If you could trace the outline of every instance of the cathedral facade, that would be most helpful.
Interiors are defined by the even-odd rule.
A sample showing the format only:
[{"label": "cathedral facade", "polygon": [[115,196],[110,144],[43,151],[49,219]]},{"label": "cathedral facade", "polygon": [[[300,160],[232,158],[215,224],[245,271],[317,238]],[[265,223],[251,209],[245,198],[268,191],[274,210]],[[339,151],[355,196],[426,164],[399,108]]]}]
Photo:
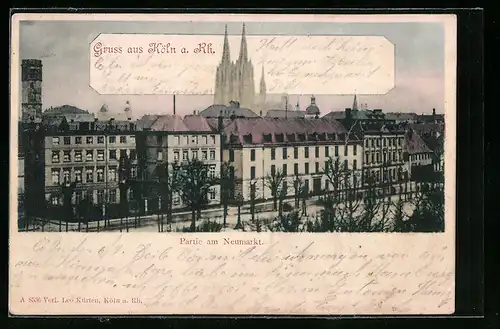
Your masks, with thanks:
[{"label": "cathedral facade", "polygon": [[245,30],[245,26],[243,23],[242,31],[242,35],[239,55],[235,62],[231,61],[229,44],[226,25],[224,40],[222,57],[216,71],[214,100],[214,104],[221,105],[226,105],[233,101],[238,102],[241,108],[248,108],[258,113],[265,101],[265,93],[266,95],[264,76],[264,71],[262,68],[262,74],[259,93],[256,95],[254,80],[254,67],[251,60],[248,55],[248,50]]}]

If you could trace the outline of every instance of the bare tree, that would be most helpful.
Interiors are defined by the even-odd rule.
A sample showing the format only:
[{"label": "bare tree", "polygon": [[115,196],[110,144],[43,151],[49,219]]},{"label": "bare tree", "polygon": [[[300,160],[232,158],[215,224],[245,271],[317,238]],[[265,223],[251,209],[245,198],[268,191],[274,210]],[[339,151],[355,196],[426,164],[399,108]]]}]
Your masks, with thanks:
[{"label": "bare tree", "polygon": [[276,218],[274,222],[268,225],[268,230],[275,232],[298,232],[302,231],[301,224],[301,217],[298,211],[293,211],[284,215],[280,215]]},{"label": "bare tree", "polygon": [[344,192],[344,195],[342,199],[343,206],[342,213],[342,224],[340,230],[350,232],[357,231],[358,221],[358,210],[361,204],[361,200],[358,196],[359,185],[361,181],[355,172],[346,170],[344,171],[342,184]]},{"label": "bare tree", "polygon": [[297,174],[294,175],[293,183],[294,193],[294,197],[295,209],[299,209],[300,205],[301,196],[301,192],[303,188],[304,184],[304,182],[301,177]]},{"label": "bare tree", "polygon": [[228,212],[228,208],[230,203],[234,198],[235,181],[234,180],[234,168],[231,163],[227,162],[223,162],[221,166],[220,182],[221,194],[221,203],[223,207],[223,227],[226,227],[227,218]]},{"label": "bare tree", "polygon": [[255,220],[256,202],[256,187],[257,181],[251,181],[250,184],[250,206],[251,218],[252,224]]},{"label": "bare tree", "polygon": [[179,164],[176,162],[170,164],[166,162],[157,166],[157,172],[158,182],[161,200],[161,207],[162,217],[160,223],[159,231],[163,233],[163,213],[166,213],[167,219],[167,224],[172,224],[173,195],[178,192],[180,188],[179,184],[180,178],[179,176],[180,172],[179,168]]},{"label": "bare tree", "polygon": [[398,197],[397,202],[394,203],[394,207],[392,220],[393,230],[395,232],[410,232],[413,230],[411,221],[409,219],[407,214],[406,214],[404,209],[405,203],[402,196],[400,192]]},{"label": "bare tree", "polygon": [[65,220],[65,224],[66,232],[68,232],[68,227],[69,221],[73,221],[74,217],[74,214],[72,202],[72,197],[77,184],[76,180],[73,182],[65,181],[62,186],[63,204],[63,212]]},{"label": "bare tree", "polygon": [[324,168],[324,174],[328,182],[333,188],[333,192],[327,191],[328,194],[334,194],[334,199],[339,200],[339,194],[341,186],[341,181],[343,176],[344,170],[341,165],[339,157],[333,158],[329,157],[325,163]]},{"label": "bare tree", "polygon": [[128,224],[129,206],[128,193],[130,189],[131,168],[131,164],[130,160],[126,154],[123,154],[120,158],[118,171],[119,177],[119,184],[120,198],[119,202],[120,218],[120,231],[122,230],[123,222],[123,218],[126,217],[126,228],[128,232]]},{"label": "bare tree", "polygon": [[282,186],[283,188],[283,182],[285,181],[286,177],[280,169],[276,169],[278,170],[272,170],[271,173],[265,176],[265,186],[269,188],[271,190],[271,194],[273,198],[273,210],[276,211],[277,209],[278,198],[280,197]]},{"label": "bare tree", "polygon": [[179,181],[180,189],[179,189],[183,202],[191,209],[192,217],[191,229],[194,233],[196,229],[196,222],[198,216],[200,218],[201,210],[207,202],[207,195],[211,187],[216,184],[218,180],[214,177],[210,177],[208,167],[201,161],[197,159],[190,159],[181,163],[179,167]]}]

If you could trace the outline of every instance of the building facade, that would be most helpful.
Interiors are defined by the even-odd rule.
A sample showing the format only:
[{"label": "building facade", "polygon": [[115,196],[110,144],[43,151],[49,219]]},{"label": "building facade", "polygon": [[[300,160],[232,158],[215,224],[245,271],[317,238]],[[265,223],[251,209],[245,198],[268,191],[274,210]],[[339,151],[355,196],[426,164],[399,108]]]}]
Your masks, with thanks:
[{"label": "building facade", "polygon": [[224,128],[223,138],[224,142],[223,161],[229,162],[234,168],[235,183],[236,187],[235,193],[241,195],[244,201],[249,201],[253,192],[256,199],[272,199],[272,192],[269,186],[269,179],[278,171],[285,175],[282,188],[286,193],[287,198],[294,195],[294,180],[298,176],[306,187],[310,194],[320,194],[326,190],[331,190],[324,172],[326,162],[330,159],[338,159],[344,168],[349,170],[360,171],[362,167],[362,145],[361,141],[353,137],[346,139],[347,132],[341,124],[335,120],[294,118],[283,119],[270,118],[236,119]]},{"label": "building facade", "polygon": [[[159,195],[158,186],[159,179],[158,168],[162,168],[175,162],[180,163],[189,159],[198,159],[208,166],[208,174],[214,178],[219,176],[221,163],[221,146],[220,135],[210,127],[204,117],[197,115],[182,117],[172,115],[162,115],[164,116],[146,117],[139,120],[140,130],[137,134],[137,149],[139,157],[139,175],[138,179],[144,187],[144,197],[149,200],[150,207],[157,207],[151,203],[160,201],[152,201]],[[207,198],[209,206],[220,203],[220,188],[217,184],[209,189]],[[173,209],[186,207],[182,200],[180,192],[176,192],[173,196],[172,205]]]},{"label": "building facade", "polygon": [[88,199],[94,204],[101,204],[106,203],[115,204],[120,202],[119,173],[119,167],[120,159],[126,157],[131,160],[131,179],[137,175],[137,158],[135,142],[135,124],[131,122],[109,121],[110,122],[95,121],[91,123],[82,123],[71,125],[69,130],[55,129],[47,132],[44,145],[45,155],[45,199],[54,205],[62,204],[61,186],[75,182],[76,184],[72,200],[76,205],[84,199]]},{"label": "building facade", "polygon": [[405,165],[406,144],[405,139],[405,130],[397,126],[385,126],[381,129],[376,130],[374,129],[363,131],[362,133],[364,145],[364,158],[363,177],[373,177],[375,183],[385,183],[398,181],[404,179],[408,174]]},{"label": "building facade", "polygon": [[91,122],[68,123],[62,119],[56,122],[52,121],[39,124],[34,123],[24,129],[25,168],[24,166],[26,191],[25,196],[25,205],[35,205],[31,210],[31,215],[41,215],[47,204],[55,206],[63,204],[63,188],[71,186],[71,199],[73,204],[79,204],[83,199],[87,199],[93,204],[115,204],[120,202],[119,174],[120,166],[120,159],[127,157],[131,162],[130,174],[133,178],[137,172],[136,164],[137,160],[135,142],[135,122],[101,122],[97,121]]}]

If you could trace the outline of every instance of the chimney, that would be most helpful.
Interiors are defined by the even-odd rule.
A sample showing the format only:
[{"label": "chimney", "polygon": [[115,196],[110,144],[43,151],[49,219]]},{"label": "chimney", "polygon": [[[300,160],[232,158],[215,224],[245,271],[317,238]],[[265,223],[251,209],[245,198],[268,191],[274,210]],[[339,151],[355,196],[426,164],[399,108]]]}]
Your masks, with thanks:
[{"label": "chimney", "polygon": [[433,108],[432,113],[433,116],[437,115],[436,114],[436,110],[437,109]]},{"label": "chimney", "polygon": [[221,133],[223,129],[223,118],[224,117],[220,116],[218,118],[218,124],[217,129],[219,133]]},{"label": "chimney", "polygon": [[350,108],[346,108],[345,111],[345,119],[349,119],[348,120],[352,119],[352,110]]},{"label": "chimney", "polygon": [[176,97],[174,93],[173,98],[173,115],[176,115]]}]

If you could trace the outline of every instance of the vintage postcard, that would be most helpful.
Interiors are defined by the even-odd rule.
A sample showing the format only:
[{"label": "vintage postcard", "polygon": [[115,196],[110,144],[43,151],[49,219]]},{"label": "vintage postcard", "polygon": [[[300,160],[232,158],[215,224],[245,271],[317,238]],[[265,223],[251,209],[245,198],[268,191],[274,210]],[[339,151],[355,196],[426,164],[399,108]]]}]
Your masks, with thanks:
[{"label": "vintage postcard", "polygon": [[10,219],[9,310],[12,315],[280,315],[370,315],[453,314],[455,307],[456,16],[452,15],[420,15],[88,14],[16,14],[12,16],[11,61]]}]

